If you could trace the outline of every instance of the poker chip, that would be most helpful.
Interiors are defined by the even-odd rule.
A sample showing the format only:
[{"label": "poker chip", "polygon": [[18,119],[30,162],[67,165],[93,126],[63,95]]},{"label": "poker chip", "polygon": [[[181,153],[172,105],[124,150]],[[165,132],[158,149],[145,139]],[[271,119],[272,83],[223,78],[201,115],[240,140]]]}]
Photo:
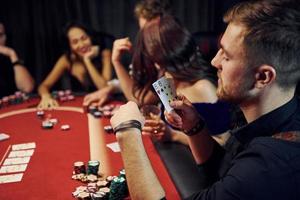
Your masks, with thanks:
[{"label": "poker chip", "polygon": [[61,97],[65,95],[64,91],[60,90],[59,92],[58,90],[58,97]]},{"label": "poker chip", "polygon": [[49,121],[47,120],[42,122],[42,127],[45,129],[49,129],[53,128],[53,124]]},{"label": "poker chip", "polygon": [[121,169],[123,170],[120,170],[119,175],[119,177],[122,177],[126,179],[125,169]]},{"label": "poker chip", "polygon": [[113,133],[113,129],[112,126],[108,125],[106,126],[104,126],[104,130],[108,133]]},{"label": "poker chip", "polygon": [[70,125],[65,124],[61,126],[61,130],[65,131],[70,129]]},{"label": "poker chip", "polygon": [[113,179],[117,177],[118,176],[109,176],[106,178],[106,182],[107,181],[110,183]]},{"label": "poker chip", "polygon": [[100,118],[102,116],[102,112],[98,111],[96,111],[92,113],[93,116],[97,118]]},{"label": "poker chip", "polygon": [[104,112],[103,110],[103,116],[107,117],[111,117],[112,116],[112,112],[110,111],[105,110]]},{"label": "poker chip", "polygon": [[59,96],[59,101],[64,102],[68,100],[69,99],[65,96],[61,96],[60,98]]},{"label": "poker chip", "polygon": [[96,175],[97,176],[98,174],[100,162],[96,160],[91,160],[89,161],[88,162],[87,173],[90,174]]},{"label": "poker chip", "polygon": [[53,118],[48,120],[53,124],[57,124],[58,123],[58,119],[57,118]]},{"label": "poker chip", "polygon": [[102,188],[100,187],[105,187],[109,185],[109,182],[105,180],[101,180],[96,183],[97,187]]},{"label": "poker chip", "polygon": [[88,192],[83,192],[79,193],[76,197],[78,199],[86,200],[90,199],[90,196]]},{"label": "poker chip", "polygon": [[93,174],[89,174],[87,177],[87,180],[90,182],[95,182],[99,179],[98,178],[97,176]]},{"label": "poker chip", "polygon": [[[87,185],[76,187],[75,191],[71,193],[75,198],[80,199],[103,199],[108,200],[106,199],[118,200],[123,199],[128,196],[128,189],[125,177],[125,169],[120,170],[119,176],[108,176],[105,178],[98,175],[98,169],[101,162],[94,160],[90,160],[92,161],[88,161],[87,172],[88,170],[88,175],[85,174],[85,167],[84,162],[78,161],[74,163],[74,169],[72,179],[79,180]],[[93,173],[97,172],[97,175],[93,174]]]},{"label": "poker chip", "polygon": [[115,177],[111,183],[110,188],[110,190],[109,199],[112,200],[122,199],[128,196],[128,187],[126,181],[127,180],[123,177],[116,177],[116,179]]},{"label": "poker chip", "polygon": [[36,115],[40,118],[42,118],[44,115],[45,114],[43,110],[38,110],[36,113]]},{"label": "poker chip", "polygon": [[78,161],[74,163],[74,170],[75,174],[85,174],[86,173],[86,169],[84,163],[85,162],[79,161]]},{"label": "poker chip", "polygon": [[64,94],[65,92],[65,95],[71,95],[72,93],[73,92],[69,89],[65,90]]},{"label": "poker chip", "polygon": [[69,95],[68,97],[67,95],[67,100],[70,101],[74,100],[75,98],[75,96],[73,95]]}]

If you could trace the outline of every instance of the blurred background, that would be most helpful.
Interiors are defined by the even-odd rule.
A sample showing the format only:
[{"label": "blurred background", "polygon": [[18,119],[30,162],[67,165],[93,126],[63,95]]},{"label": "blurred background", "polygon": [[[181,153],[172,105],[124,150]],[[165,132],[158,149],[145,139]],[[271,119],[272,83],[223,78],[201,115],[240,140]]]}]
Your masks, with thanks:
[{"label": "blurred background", "polygon": [[[79,21],[95,31],[107,33],[117,38],[125,37],[129,36],[133,42],[138,31],[138,25],[133,12],[137,0],[12,0],[1,2],[0,11],[0,20],[5,24],[8,40],[8,44],[16,49],[21,59],[23,60],[38,84],[43,80],[52,68],[63,50],[62,45],[62,30],[65,24],[70,21]],[[209,35],[217,35],[223,32],[225,26],[222,21],[222,17],[225,11],[239,0],[170,0],[173,14],[193,33]]]}]

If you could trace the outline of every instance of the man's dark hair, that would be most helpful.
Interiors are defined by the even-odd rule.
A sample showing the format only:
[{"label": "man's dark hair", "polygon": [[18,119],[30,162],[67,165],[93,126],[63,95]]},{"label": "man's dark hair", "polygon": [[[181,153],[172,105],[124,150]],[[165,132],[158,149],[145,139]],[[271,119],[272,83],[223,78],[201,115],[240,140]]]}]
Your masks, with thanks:
[{"label": "man's dark hair", "polygon": [[249,1],[238,4],[231,9],[225,14],[224,19],[225,23],[231,23],[241,25],[245,27],[244,38],[244,45],[246,58],[248,66],[257,67],[263,64],[272,65],[276,71],[277,75],[276,81],[280,87],[285,88],[294,87],[300,78],[300,4],[299,0],[256,0],[254,1]]}]

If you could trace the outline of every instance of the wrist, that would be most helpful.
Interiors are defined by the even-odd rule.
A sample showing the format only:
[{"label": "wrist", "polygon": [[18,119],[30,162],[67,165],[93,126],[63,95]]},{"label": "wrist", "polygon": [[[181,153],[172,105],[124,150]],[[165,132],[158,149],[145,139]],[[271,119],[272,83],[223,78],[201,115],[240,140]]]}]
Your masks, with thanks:
[{"label": "wrist", "polygon": [[9,57],[12,63],[17,62],[19,60],[17,55],[15,51],[12,49],[8,52],[10,52],[9,55]]},{"label": "wrist", "polygon": [[140,133],[142,130],[142,126],[140,122],[136,120],[127,120],[129,121],[125,121],[121,123],[115,127],[113,128],[114,132],[115,133],[119,132],[123,132],[130,129],[137,129]]},{"label": "wrist", "polygon": [[198,121],[191,129],[187,130],[183,130],[183,131],[186,135],[191,136],[195,135],[199,133],[204,129],[205,125],[205,121],[203,119],[199,119]]},{"label": "wrist", "polygon": [[12,62],[12,66],[14,67],[20,65],[22,65],[23,67],[24,63],[22,60],[14,60],[16,61]]}]

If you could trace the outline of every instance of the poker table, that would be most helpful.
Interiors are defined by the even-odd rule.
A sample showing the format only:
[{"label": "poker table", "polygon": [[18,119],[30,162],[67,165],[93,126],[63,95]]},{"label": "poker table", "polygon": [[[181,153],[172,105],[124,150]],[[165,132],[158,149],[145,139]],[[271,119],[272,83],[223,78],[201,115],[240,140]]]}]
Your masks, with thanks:
[{"label": "poker table", "polygon": [[[0,132],[10,135],[10,139],[0,141],[0,152],[1,166],[11,150],[11,145],[23,143],[35,142],[36,147],[20,182],[0,184],[0,199],[24,199],[28,200],[39,199],[60,199],[64,200],[69,199],[74,199],[72,192],[79,186],[84,184],[71,178],[74,167],[74,162],[81,161],[87,163],[90,159],[91,154],[90,150],[91,140],[89,132],[93,125],[89,121],[90,119],[81,107],[82,101],[82,96],[78,96],[72,101],[63,102],[59,108],[45,112],[45,116],[58,119],[58,121],[52,129],[42,129],[42,120],[36,115],[36,107],[39,101],[39,98],[32,98],[19,104],[5,106],[0,109]],[[150,138],[143,136],[143,140],[148,156],[155,171],[161,183],[165,190],[167,199],[180,199],[180,196],[173,183],[155,147]],[[104,166],[108,168],[111,175],[118,175],[123,166],[122,160],[120,152],[114,152],[105,145],[116,141],[115,136],[104,132],[103,126],[109,125],[109,118],[101,117],[103,118],[93,119],[94,121],[98,119],[100,126],[95,129],[102,131],[103,138],[103,144],[97,145],[103,148],[99,151],[105,156],[104,163],[100,163],[100,168]],[[71,125],[69,130],[60,130],[63,124]],[[117,104],[120,102],[109,102],[113,104]]]}]

